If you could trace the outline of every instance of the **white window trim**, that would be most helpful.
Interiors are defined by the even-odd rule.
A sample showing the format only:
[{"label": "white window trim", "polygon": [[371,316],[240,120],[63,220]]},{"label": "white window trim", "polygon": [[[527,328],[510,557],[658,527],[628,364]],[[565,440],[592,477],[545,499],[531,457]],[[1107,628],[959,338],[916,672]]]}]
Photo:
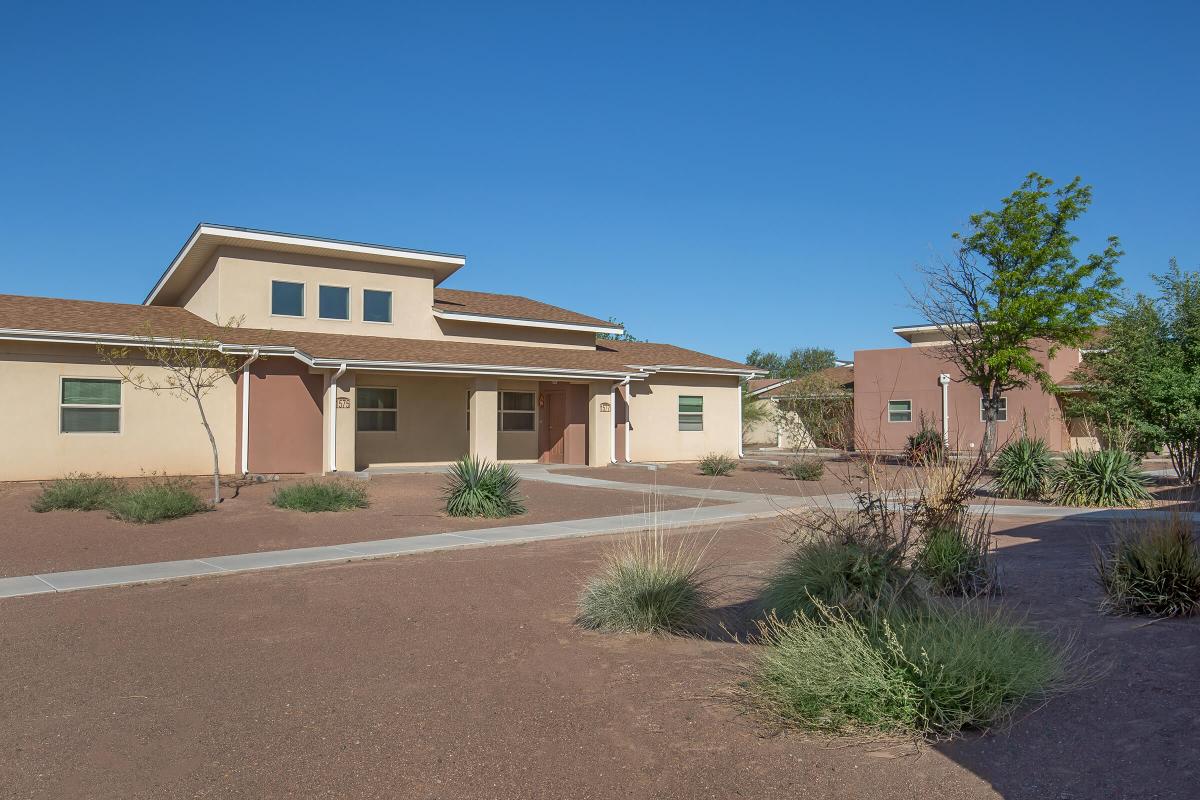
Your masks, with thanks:
[{"label": "white window trim", "polygon": [[[1003,418],[999,417],[1000,411],[998,408],[998,414],[996,422],[1007,422],[1007,396],[1002,396],[998,399],[1002,405],[1003,411]],[[983,407],[983,402],[984,398],[981,395],[980,400],[979,414],[980,422],[985,422]]]},{"label": "white window trim", "polygon": [[[394,324],[395,313],[394,306],[394,292],[390,289],[367,287],[362,288],[362,321],[367,324],[384,325],[390,325]],[[365,294],[368,291],[373,292],[386,293],[388,296],[388,314],[389,318],[387,321],[373,320],[369,320],[365,318],[365,307],[366,309]]]},{"label": "white window trim", "polygon": [[[889,424],[912,424],[913,406],[911,399],[891,399],[887,401],[887,414]],[[908,420],[892,420],[891,403],[908,403]]]},{"label": "white window trim", "polygon": [[[381,434],[394,435],[399,432],[398,404],[399,400],[398,387],[392,386],[382,386],[362,385],[356,387],[354,408],[355,416],[355,434],[377,435]],[[358,415],[359,411],[384,412],[391,412],[395,414],[396,424],[394,430],[360,430],[358,423]],[[364,389],[370,389],[388,391],[393,392],[395,407],[390,408],[358,408],[357,403],[357,390]]]},{"label": "white window trim", "polygon": [[[352,286],[331,284],[319,283],[317,297],[317,319],[325,321],[342,322],[350,322],[353,318],[353,291]],[[346,290],[347,314],[345,318],[321,316],[320,309],[320,293],[322,288],[341,289]]]},{"label": "white window trim", "polygon": [[[270,316],[292,319],[300,319],[305,318],[307,306],[307,287],[305,282],[277,279],[270,279],[271,290],[268,299],[270,310]],[[276,283],[297,285],[301,286],[301,313],[297,315],[285,314],[276,313],[274,309],[273,296],[273,288]]]},{"label": "white window trim", "polygon": [[[500,390],[497,399],[497,409],[498,413],[497,426],[498,432],[509,433],[536,433],[538,429],[537,392],[532,390]],[[533,408],[529,410],[503,409],[503,394],[527,394],[533,396]],[[503,419],[505,414],[519,414],[524,415],[529,414],[533,416],[533,427],[527,430],[506,430],[503,426]]]},{"label": "white window trim", "polygon": [[[676,401],[677,417],[677,432],[690,433],[697,433],[704,432],[704,395],[682,395],[677,395]],[[679,410],[680,401],[685,397],[693,397],[701,399],[701,411],[697,412],[685,412]],[[686,418],[699,418],[700,424],[700,428],[696,430],[686,430],[679,428],[679,424]]]},{"label": "white window trim", "polygon": [[[59,375],[57,400],[59,411],[57,425],[59,435],[76,436],[117,436],[123,434],[124,426],[124,380],[117,378],[110,378],[99,376]],[[63,404],[63,384],[65,380],[116,381],[119,386],[119,400],[116,406],[109,404]],[[90,408],[100,408],[107,409],[118,408],[118,428],[116,432],[100,431],[75,431],[69,432],[63,430],[63,408],[85,409]]]}]

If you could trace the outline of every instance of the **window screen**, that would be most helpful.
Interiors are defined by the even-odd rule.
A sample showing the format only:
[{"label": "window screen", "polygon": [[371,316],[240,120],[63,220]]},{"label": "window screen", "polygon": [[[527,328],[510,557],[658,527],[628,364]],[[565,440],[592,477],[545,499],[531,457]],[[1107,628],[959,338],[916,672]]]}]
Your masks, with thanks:
[{"label": "window screen", "polygon": [[65,433],[120,433],[121,380],[112,379],[97,379],[63,378],[61,382],[60,411],[60,432]]}]

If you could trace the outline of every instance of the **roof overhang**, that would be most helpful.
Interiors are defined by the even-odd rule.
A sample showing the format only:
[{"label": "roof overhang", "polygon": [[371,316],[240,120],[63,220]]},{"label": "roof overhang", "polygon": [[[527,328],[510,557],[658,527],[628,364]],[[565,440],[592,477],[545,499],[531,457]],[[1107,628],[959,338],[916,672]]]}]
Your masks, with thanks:
[{"label": "roof overhang", "polygon": [[172,305],[209,261],[220,246],[229,246],[283,253],[332,257],[348,260],[424,269],[433,273],[435,284],[439,284],[465,264],[465,256],[423,251],[323,238],[201,223],[196,228],[144,300],[145,305]]},{"label": "roof overhang", "polygon": [[434,307],[433,312],[434,317],[443,319],[520,327],[564,330],[604,334],[621,335],[625,332],[622,326],[582,324],[491,315],[463,312],[448,311]]},{"label": "roof overhang", "polygon": [[750,392],[750,396],[757,396],[792,382],[793,379],[789,378],[785,378],[756,390]]},{"label": "roof overhang", "polygon": [[747,379],[766,375],[765,371],[748,368],[720,367],[702,367],[679,365],[671,365],[665,364],[653,365],[630,364],[632,369],[651,375],[658,372],[680,374],[717,375],[733,375]]}]

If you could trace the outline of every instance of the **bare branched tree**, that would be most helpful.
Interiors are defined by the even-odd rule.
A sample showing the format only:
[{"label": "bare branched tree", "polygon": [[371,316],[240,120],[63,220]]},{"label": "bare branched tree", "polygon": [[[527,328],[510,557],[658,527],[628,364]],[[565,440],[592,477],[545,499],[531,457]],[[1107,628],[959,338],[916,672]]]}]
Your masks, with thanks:
[{"label": "bare branched tree", "polygon": [[[122,380],[135,388],[157,393],[167,393],[184,401],[194,403],[212,450],[213,466],[213,503],[221,502],[219,447],[203,401],[212,390],[233,378],[246,357],[224,351],[221,346],[222,340],[221,332],[240,327],[242,319],[234,317],[223,322],[218,319],[214,330],[197,335],[185,331],[169,336],[158,335],[149,324],[143,327],[138,336],[145,342],[133,347],[118,347],[98,346],[100,357],[116,369]],[[154,374],[148,373],[142,364],[155,368]]]}]

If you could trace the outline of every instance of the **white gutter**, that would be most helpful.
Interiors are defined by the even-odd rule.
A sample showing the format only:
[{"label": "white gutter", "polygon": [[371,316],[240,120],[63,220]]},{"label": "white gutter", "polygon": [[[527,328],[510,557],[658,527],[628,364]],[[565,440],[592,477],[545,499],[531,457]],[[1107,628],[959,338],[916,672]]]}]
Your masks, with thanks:
[{"label": "white gutter", "polygon": [[330,451],[330,472],[337,472],[337,382],[344,374],[348,368],[346,363],[342,363],[335,373],[330,377],[328,407],[330,411],[330,429],[329,433]]},{"label": "white gutter", "polygon": [[250,385],[249,366],[260,357],[259,349],[255,349],[247,360],[243,362],[241,369],[242,375],[242,402],[241,425],[241,466],[243,475],[248,474],[249,417]]},{"label": "white gutter", "polygon": [[939,375],[938,381],[942,391],[942,436],[944,445],[949,446],[949,416],[948,389],[951,379],[949,374],[944,373]]}]

